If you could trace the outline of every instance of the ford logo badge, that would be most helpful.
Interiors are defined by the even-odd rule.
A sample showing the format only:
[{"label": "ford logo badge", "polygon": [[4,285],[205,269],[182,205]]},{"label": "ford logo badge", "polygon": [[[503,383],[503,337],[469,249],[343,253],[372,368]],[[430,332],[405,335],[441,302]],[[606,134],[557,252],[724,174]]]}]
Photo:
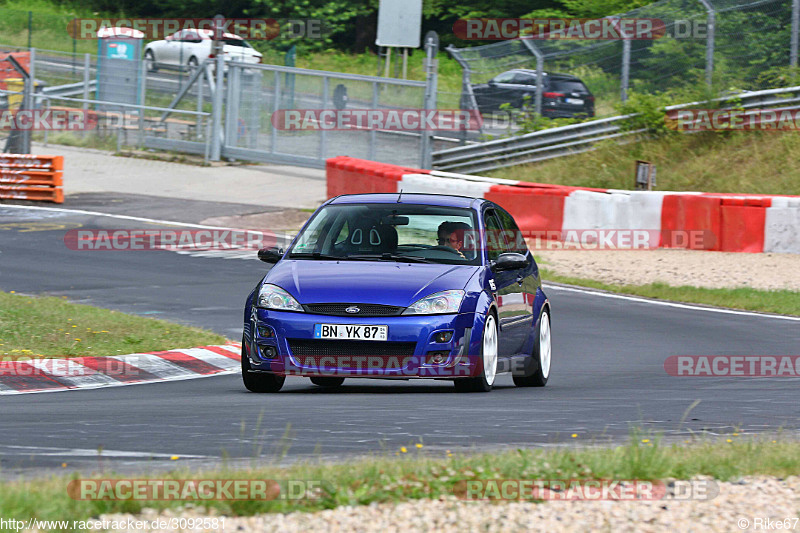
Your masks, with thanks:
[{"label": "ford logo badge", "polygon": [[345,309],[346,312],[351,314],[355,314],[360,312],[360,308],[356,306],[351,306]]}]

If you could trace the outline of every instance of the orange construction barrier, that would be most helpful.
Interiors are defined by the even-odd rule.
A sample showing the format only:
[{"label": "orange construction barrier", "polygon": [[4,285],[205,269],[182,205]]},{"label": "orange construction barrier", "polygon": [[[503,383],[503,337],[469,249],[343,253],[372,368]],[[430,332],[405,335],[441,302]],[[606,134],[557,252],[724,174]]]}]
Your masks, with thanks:
[{"label": "orange construction barrier", "polygon": [[0,154],[0,199],[9,199],[43,201],[63,203],[63,156],[43,156],[23,154]]}]

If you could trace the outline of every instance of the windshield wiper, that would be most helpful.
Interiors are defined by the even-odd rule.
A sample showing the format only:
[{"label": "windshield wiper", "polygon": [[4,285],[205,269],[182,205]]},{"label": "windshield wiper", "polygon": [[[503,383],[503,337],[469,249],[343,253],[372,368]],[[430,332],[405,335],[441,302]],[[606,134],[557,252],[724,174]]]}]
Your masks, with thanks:
[{"label": "windshield wiper", "polygon": [[294,253],[290,253],[288,257],[291,259],[300,258],[320,259],[325,260],[342,260],[347,259],[344,257],[336,256],[328,254],[324,254],[319,252],[298,252]]},{"label": "windshield wiper", "polygon": [[422,257],[387,253],[381,254],[365,254],[351,255],[347,256],[347,259],[363,260],[378,260],[402,262],[427,263],[434,263],[430,260]]}]

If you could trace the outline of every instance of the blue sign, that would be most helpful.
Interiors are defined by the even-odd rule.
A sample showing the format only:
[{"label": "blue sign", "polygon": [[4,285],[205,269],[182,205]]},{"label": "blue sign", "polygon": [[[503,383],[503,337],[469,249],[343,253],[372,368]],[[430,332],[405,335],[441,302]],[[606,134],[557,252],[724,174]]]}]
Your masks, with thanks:
[{"label": "blue sign", "polygon": [[106,57],[114,59],[120,59],[133,60],[136,52],[136,46],[127,42],[117,41],[112,41],[107,44],[106,53]]}]

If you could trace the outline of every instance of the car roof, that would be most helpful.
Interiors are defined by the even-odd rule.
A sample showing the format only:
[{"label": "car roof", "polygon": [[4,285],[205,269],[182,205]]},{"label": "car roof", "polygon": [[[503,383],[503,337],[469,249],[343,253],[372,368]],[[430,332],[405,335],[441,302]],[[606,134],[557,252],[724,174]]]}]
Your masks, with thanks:
[{"label": "car roof", "polygon": [[351,194],[338,196],[329,201],[329,204],[379,203],[421,204],[448,207],[477,208],[488,201],[477,198],[453,195],[446,195],[422,193],[365,193],[363,194]]},{"label": "car roof", "polygon": [[[543,75],[547,76],[551,78],[556,78],[570,80],[580,81],[580,78],[572,75],[561,73],[551,73],[543,72]],[[537,71],[533,69],[512,69],[512,71],[517,72],[522,72],[528,74],[536,75]]]}]

